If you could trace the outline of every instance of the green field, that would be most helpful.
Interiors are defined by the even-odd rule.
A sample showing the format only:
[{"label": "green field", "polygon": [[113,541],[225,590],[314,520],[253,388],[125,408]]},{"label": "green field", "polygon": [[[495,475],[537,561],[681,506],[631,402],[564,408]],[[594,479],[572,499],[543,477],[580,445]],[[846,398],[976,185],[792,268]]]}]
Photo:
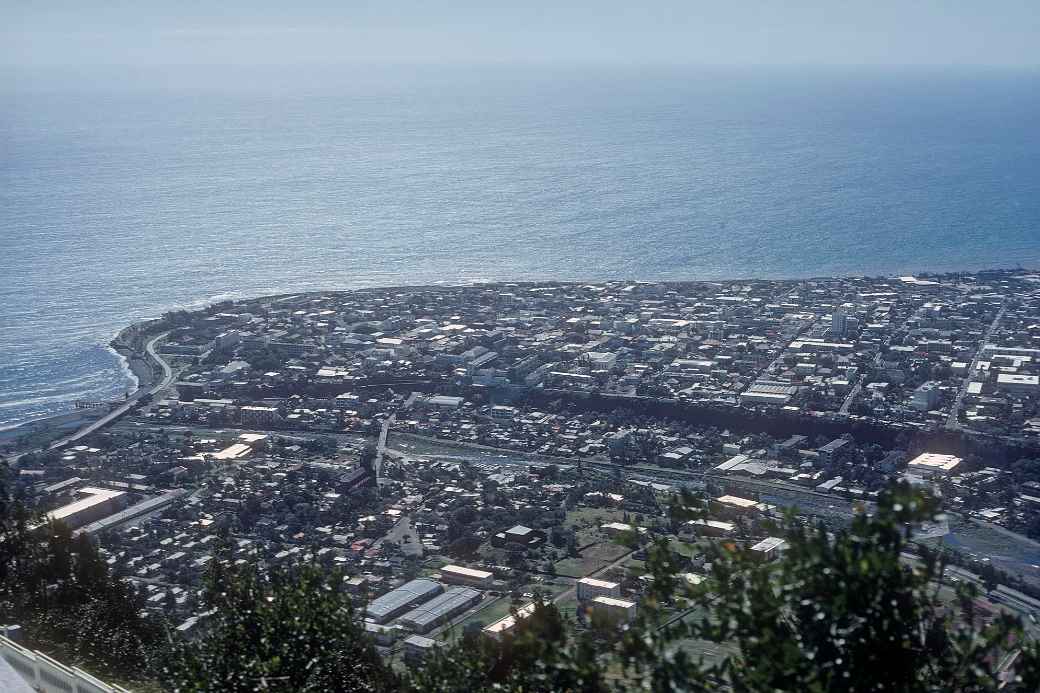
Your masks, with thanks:
[{"label": "green field", "polygon": [[445,640],[451,640],[460,637],[464,633],[467,626],[475,622],[480,622],[482,626],[488,625],[509,614],[511,606],[511,600],[507,595],[484,604],[482,608],[468,615],[464,620],[457,624],[450,633],[445,633]]},{"label": "green field", "polygon": [[630,551],[627,547],[606,540],[587,547],[582,550],[579,557],[562,559],[555,564],[555,568],[558,575],[576,578],[584,577],[608,565]]},{"label": "green field", "polygon": [[580,508],[567,513],[564,523],[565,527],[577,530],[596,528],[603,524],[613,522],[622,522],[625,514],[623,510],[608,508]]}]

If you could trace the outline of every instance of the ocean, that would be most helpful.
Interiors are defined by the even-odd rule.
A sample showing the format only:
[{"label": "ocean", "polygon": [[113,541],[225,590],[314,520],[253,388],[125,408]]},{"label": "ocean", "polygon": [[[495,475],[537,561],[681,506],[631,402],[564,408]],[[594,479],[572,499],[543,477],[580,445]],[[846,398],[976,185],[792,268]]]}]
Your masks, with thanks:
[{"label": "ocean", "polygon": [[68,410],[75,398],[116,398],[135,383],[106,343],[126,324],[170,310],[265,293],[391,285],[538,279],[703,279],[905,273],[1040,265],[1040,73],[991,70],[942,71],[571,68],[447,68],[369,67],[4,72],[0,81],[0,429]]}]

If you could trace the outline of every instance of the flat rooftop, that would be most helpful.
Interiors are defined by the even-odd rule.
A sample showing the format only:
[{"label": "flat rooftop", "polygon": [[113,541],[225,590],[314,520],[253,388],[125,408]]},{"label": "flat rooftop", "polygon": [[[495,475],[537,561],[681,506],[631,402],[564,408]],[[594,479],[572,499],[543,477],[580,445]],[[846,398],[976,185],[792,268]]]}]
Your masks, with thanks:
[{"label": "flat rooftop", "polygon": [[937,471],[949,471],[955,468],[962,460],[958,456],[933,453],[923,453],[918,456],[909,462],[909,468],[925,469]]},{"label": "flat rooftop", "polygon": [[587,577],[579,579],[578,584],[583,584],[592,587],[596,587],[606,589],[613,589],[619,587],[618,583]]},{"label": "flat rooftop", "polygon": [[486,571],[455,565],[447,565],[441,568],[441,574],[446,573],[465,576],[477,579],[485,580],[492,577],[493,573]]},{"label": "flat rooftop", "polygon": [[530,603],[518,609],[515,614],[510,614],[490,624],[482,629],[484,633],[495,635],[509,630],[519,621],[529,616],[534,613],[536,607],[535,603]]},{"label": "flat rooftop", "polygon": [[49,520],[61,520],[94,506],[124,495],[125,492],[93,487],[85,487],[77,490],[77,494],[86,496],[54,510],[47,514]]},{"label": "flat rooftop", "polygon": [[783,538],[775,537],[768,537],[760,541],[751,547],[751,551],[759,551],[764,552],[779,548],[786,544],[786,542]]},{"label": "flat rooftop", "polygon": [[629,609],[635,607],[636,603],[631,601],[605,596],[599,596],[590,601],[594,603],[598,603],[606,606],[618,608]]},{"label": "flat rooftop", "polygon": [[754,500],[730,495],[725,495],[716,498],[716,501],[723,504],[746,508],[751,508],[756,506],[760,503]]}]

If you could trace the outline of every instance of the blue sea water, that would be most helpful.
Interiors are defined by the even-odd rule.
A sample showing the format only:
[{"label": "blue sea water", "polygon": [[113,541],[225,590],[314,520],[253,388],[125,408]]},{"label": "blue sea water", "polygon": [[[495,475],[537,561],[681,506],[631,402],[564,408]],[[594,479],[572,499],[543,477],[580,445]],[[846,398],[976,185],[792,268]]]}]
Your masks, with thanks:
[{"label": "blue sea water", "polygon": [[0,428],[66,410],[72,399],[116,397],[133,383],[105,343],[125,324],[172,308],[198,306],[220,299],[299,290],[502,279],[699,279],[896,273],[1040,265],[1040,73],[985,71],[940,72],[455,68],[295,69],[109,72],[6,72],[0,85]]}]

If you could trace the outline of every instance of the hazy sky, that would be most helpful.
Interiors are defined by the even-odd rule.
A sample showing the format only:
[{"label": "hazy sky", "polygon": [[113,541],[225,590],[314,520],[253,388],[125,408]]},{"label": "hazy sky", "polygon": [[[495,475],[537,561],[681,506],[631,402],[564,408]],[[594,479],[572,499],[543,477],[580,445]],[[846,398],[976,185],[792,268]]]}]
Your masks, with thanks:
[{"label": "hazy sky", "polygon": [[0,65],[94,65],[371,63],[588,63],[895,65],[1040,65],[1040,0],[625,0],[516,0],[508,3],[491,0],[398,0],[322,2],[219,0],[107,1],[101,0],[0,0]]}]

